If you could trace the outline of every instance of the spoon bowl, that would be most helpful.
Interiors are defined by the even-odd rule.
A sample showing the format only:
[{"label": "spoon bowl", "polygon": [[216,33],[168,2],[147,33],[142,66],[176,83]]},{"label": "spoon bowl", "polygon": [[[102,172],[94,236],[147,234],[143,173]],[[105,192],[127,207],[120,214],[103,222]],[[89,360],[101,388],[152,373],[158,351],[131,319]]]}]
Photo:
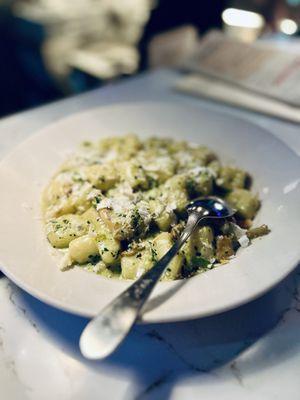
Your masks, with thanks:
[{"label": "spoon bowl", "polygon": [[196,199],[187,205],[187,209],[188,213],[195,212],[199,212],[204,209],[209,213],[205,216],[208,218],[227,218],[231,217],[235,214],[236,210],[232,209],[229,204],[219,197],[213,196],[207,196],[205,197],[201,197]]}]

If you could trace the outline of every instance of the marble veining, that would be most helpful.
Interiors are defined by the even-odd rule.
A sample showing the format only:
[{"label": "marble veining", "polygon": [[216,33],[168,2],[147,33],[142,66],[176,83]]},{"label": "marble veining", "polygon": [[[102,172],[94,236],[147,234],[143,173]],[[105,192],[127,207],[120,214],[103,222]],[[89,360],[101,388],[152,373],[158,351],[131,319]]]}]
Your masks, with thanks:
[{"label": "marble veining", "polygon": [[39,332],[39,328],[37,327],[36,323],[27,316],[27,312],[25,308],[20,304],[17,303],[14,298],[15,293],[13,289],[12,288],[12,283],[9,281],[7,281],[7,285],[6,286],[9,292],[9,300],[22,315],[23,313],[23,315],[30,324],[36,331],[37,332]]},{"label": "marble veining", "polygon": [[[45,399],[79,400],[82,393],[87,393],[87,399],[95,399],[92,390],[86,390],[85,384],[93,382],[93,390],[100,390],[107,380],[107,370],[113,379],[106,388],[113,394],[118,386],[118,394],[111,399],[180,399],[183,393],[189,393],[195,383],[194,393],[205,393],[205,385],[212,381],[214,389],[206,399],[214,399],[217,391],[223,392],[228,385],[238,391],[241,399],[248,399],[253,390],[257,391],[257,399],[262,399],[260,391],[261,379],[257,371],[269,382],[289,363],[293,369],[300,365],[300,325],[299,302],[300,276],[298,270],[264,297],[244,306],[215,317],[181,323],[138,325],[128,339],[114,355],[104,362],[92,363],[83,360],[78,350],[78,338],[86,320],[54,309],[36,300],[18,288],[4,277],[0,278],[0,291],[2,299],[0,321],[0,384],[1,382],[1,369],[5,368],[15,382],[16,387],[22,388],[28,399],[40,399],[43,392],[42,385],[37,388],[36,377],[57,369],[54,379],[58,386],[57,390],[49,384]],[[77,385],[74,381],[79,375],[84,382],[83,386]],[[56,327],[49,325],[49,318],[57,323]],[[294,387],[300,390],[300,384],[294,382]],[[60,332],[59,324],[66,323]],[[32,374],[27,370],[31,364]],[[274,399],[278,389],[274,388]],[[52,335],[56,328],[58,335]],[[105,395],[96,398],[107,399]],[[267,400],[272,399],[272,395],[268,395]],[[290,400],[299,400],[296,396]],[[295,371],[289,372],[294,377]],[[16,335],[16,329],[20,334]]]},{"label": "marble veining", "polygon": [[164,344],[171,352],[175,354],[178,359],[187,367],[191,369],[192,371],[201,372],[205,373],[209,371],[206,370],[201,368],[185,359],[182,355],[177,352],[175,347],[160,335],[157,331],[154,329],[147,333],[147,336],[155,339]]},{"label": "marble veining", "polygon": [[[300,386],[299,372],[300,364],[300,265],[291,275],[264,296],[246,305],[219,315],[192,321],[162,324],[138,325],[115,353],[103,362],[91,362],[83,359],[78,348],[79,335],[88,320],[55,309],[35,299],[18,288],[0,273],[0,400],[181,400],[185,399],[226,400],[299,400]],[[0,125],[0,157],[36,129],[42,128],[46,123],[76,111],[103,104],[130,100],[137,101],[146,99],[186,102],[215,110],[227,111],[231,115],[241,116],[266,128],[284,141],[300,154],[299,128],[291,124],[218,105],[209,104],[203,100],[183,99],[182,95],[171,93],[170,88],[179,76],[174,71],[159,71],[121,85],[100,90],[2,121]]]},{"label": "marble veining", "polygon": [[168,379],[171,375],[171,371],[170,371],[165,374],[161,376],[153,382],[148,385],[141,393],[137,394],[134,398],[134,400],[142,400],[149,396],[150,395],[155,395],[155,392],[159,389],[164,385],[168,383]]},{"label": "marble veining", "polygon": [[238,365],[238,361],[234,361],[229,364],[229,366],[231,371],[233,375],[236,379],[239,384],[243,386],[243,379],[242,374],[240,370]]},{"label": "marble veining", "polygon": [[[5,334],[5,330],[1,325],[0,327],[0,358],[3,362],[4,365],[7,369],[11,375],[13,375],[16,380],[19,381],[19,377],[16,368],[16,364],[14,359],[13,356],[9,355],[6,350],[5,345],[5,340],[4,338]],[[28,387],[25,385],[26,390]],[[0,392],[1,394],[1,389]]]}]

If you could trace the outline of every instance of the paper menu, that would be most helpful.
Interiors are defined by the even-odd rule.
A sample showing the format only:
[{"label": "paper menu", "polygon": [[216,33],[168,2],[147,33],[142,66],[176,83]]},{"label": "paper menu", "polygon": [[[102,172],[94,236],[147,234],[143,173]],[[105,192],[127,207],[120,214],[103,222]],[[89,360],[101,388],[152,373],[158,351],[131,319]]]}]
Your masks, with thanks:
[{"label": "paper menu", "polygon": [[297,107],[300,106],[300,54],[294,53],[288,51],[280,50],[266,43],[255,42],[254,44],[244,43],[228,37],[217,31],[213,31],[204,37],[192,58],[187,61],[184,66],[188,70],[205,74],[211,77],[215,77],[227,82],[258,93],[290,104]]}]

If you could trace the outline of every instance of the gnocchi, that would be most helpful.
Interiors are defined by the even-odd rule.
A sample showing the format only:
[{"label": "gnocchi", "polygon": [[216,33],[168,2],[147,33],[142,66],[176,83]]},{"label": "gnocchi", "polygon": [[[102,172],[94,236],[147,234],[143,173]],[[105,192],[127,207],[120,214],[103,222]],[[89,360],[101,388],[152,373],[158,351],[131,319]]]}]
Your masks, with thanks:
[{"label": "gnocchi", "polygon": [[216,193],[226,199],[237,211],[237,220],[215,224],[206,223],[197,228],[191,237],[169,264],[162,278],[164,281],[188,277],[212,268],[218,263],[224,263],[234,256],[238,248],[254,238],[268,233],[270,229],[265,225],[247,230],[240,228],[250,225],[261,204],[256,194],[250,191],[250,175],[242,169],[222,164],[213,151],[205,147],[171,139],[151,138],[142,140],[132,133],[128,135],[104,139],[97,143],[87,142],[83,143],[78,154],[74,155],[63,164],[44,190],[42,198],[42,206],[48,240],[53,247],[68,253],[63,257],[68,263],[68,267],[79,266],[107,277],[117,277],[121,279],[136,279],[152,267],[172,246],[184,228],[187,219],[186,206],[194,198]]}]

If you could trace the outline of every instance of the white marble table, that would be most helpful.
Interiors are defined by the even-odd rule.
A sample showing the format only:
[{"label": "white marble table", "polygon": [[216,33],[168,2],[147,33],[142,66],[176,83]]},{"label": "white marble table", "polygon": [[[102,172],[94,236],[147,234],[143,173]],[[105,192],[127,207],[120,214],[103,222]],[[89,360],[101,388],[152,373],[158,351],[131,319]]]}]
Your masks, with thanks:
[{"label": "white marble table", "polygon": [[[30,399],[34,400],[145,399],[174,399],[271,400],[279,399],[300,400],[300,270],[299,268],[278,286],[261,298],[240,308],[213,317],[182,323],[137,326],[117,352],[104,362],[86,362],[81,356],[78,349],[78,339],[86,320],[60,311],[44,304],[19,289],[2,275],[0,279],[0,400]],[[192,104],[209,109],[218,110],[250,120],[264,127],[284,141],[300,154],[300,126],[174,93],[169,89],[178,76],[174,71],[159,71],[138,77],[121,84],[111,86],[2,120],[0,124],[0,158],[19,142],[50,122],[77,111],[108,103],[148,100],[161,100]]]}]

